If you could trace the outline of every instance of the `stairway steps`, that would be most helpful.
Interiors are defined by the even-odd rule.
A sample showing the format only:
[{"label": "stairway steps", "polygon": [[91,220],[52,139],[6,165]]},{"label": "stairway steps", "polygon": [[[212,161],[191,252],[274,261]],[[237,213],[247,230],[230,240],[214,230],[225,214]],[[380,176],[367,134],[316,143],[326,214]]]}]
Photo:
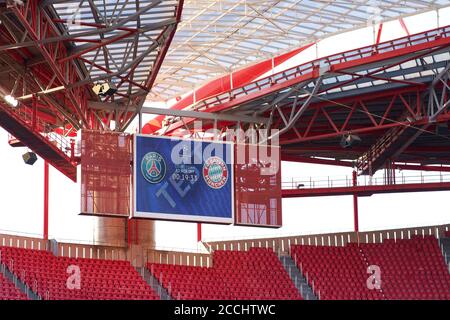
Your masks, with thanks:
[{"label": "stairway steps", "polygon": [[147,268],[143,267],[137,268],[139,267],[134,267],[137,271],[143,278],[152,289],[152,290],[158,294],[161,300],[172,300],[172,298],[165,288],[161,285],[159,281],[155,278]]},{"label": "stairway steps", "polygon": [[318,300],[317,296],[316,296],[304,277],[298,269],[294,262],[290,256],[279,256],[279,260],[280,260],[283,266],[286,271],[299,292],[305,300]]},{"label": "stairway steps", "polygon": [[18,289],[27,296],[28,299],[33,300],[42,300],[42,298],[32,290],[12,272],[4,264],[0,264],[0,273],[2,273],[4,277],[13,283],[17,289]]},{"label": "stairway steps", "polygon": [[[359,174],[362,175],[373,174],[379,169],[383,166],[386,161],[391,155],[392,151],[397,149],[404,141],[405,137],[409,137],[409,133],[416,130],[408,126],[403,126],[399,127],[394,127],[372,145],[367,152],[366,152],[357,160],[356,165]],[[404,121],[406,120],[406,116],[404,116]]]},{"label": "stairway steps", "polygon": [[443,255],[446,262],[449,267],[449,273],[450,271],[450,238],[443,238],[438,241],[443,252]]}]

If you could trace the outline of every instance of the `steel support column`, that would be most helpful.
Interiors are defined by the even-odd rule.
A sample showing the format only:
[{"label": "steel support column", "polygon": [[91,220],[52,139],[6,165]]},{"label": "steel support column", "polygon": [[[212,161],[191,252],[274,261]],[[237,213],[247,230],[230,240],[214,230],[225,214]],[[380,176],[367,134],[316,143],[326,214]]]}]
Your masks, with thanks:
[{"label": "steel support column", "polygon": [[201,223],[197,223],[197,242],[203,241],[202,240],[202,225]]},{"label": "steel support column", "polygon": [[[358,197],[357,193],[354,193],[353,195],[353,199],[354,217],[354,230],[355,232],[359,232],[359,220],[358,201]],[[353,171],[352,173],[353,181],[353,186],[357,186],[357,171]]]},{"label": "steel support column", "polygon": [[47,161],[45,161],[44,166],[44,206],[43,227],[43,236],[44,240],[48,240],[48,225],[49,205],[49,165]]}]

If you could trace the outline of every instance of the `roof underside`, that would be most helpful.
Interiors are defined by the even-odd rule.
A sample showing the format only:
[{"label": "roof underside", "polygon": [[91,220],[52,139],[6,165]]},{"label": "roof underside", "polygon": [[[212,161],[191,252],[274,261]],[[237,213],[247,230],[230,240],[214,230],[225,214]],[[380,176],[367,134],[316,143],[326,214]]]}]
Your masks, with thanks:
[{"label": "roof underside", "polygon": [[[402,162],[437,163],[450,163],[449,143],[450,139],[447,95],[450,54],[450,25],[410,36],[340,53],[302,64],[236,88],[228,92],[209,97],[196,103],[191,110],[220,113],[235,117],[233,122],[218,123],[202,121],[203,128],[234,126],[245,117],[257,117],[271,129],[279,130],[282,154],[305,158],[314,157],[356,161],[377,146],[375,154],[382,166],[385,155]],[[180,134],[192,124],[191,120],[178,121],[174,118],[172,126],[162,128],[161,132],[169,133],[178,129]],[[341,139],[350,133],[358,136],[363,140],[351,149],[340,146]],[[438,104],[442,116],[435,122],[428,119],[434,112],[433,104]],[[321,71],[314,66],[321,66]]]},{"label": "roof underside", "polygon": [[[76,39],[82,39],[87,41],[75,46],[74,51],[82,52],[98,43],[105,42],[109,44],[88,51],[80,56],[90,77],[94,82],[107,79],[119,86],[118,94],[124,97],[144,93],[147,79],[158,56],[158,49],[164,29],[175,22],[174,9],[179,1],[175,0],[142,0],[138,1],[120,0],[73,0],[69,1],[51,1],[57,14],[61,19],[70,35]],[[128,72],[128,81],[124,84],[122,78]],[[100,26],[107,26],[101,29]]]},{"label": "roof underside", "polygon": [[[37,112],[40,118],[52,126],[61,127],[68,125],[77,130],[81,128],[102,129],[109,130],[112,119],[116,123],[115,130],[124,131],[137,114],[153,84],[181,16],[183,0],[50,0],[17,1],[9,0],[0,7],[0,64],[3,68],[0,77],[0,93],[4,96],[9,94],[16,97],[21,103],[22,109],[29,111],[32,107],[31,99],[39,97]],[[94,84],[112,83],[118,88],[114,95],[96,95],[92,89]],[[120,107],[121,111],[115,112]]]},{"label": "roof underside", "polygon": [[178,96],[191,90],[208,80],[262,59],[267,59],[289,50],[331,35],[366,26],[374,22],[387,21],[449,5],[449,0],[422,1],[418,0],[395,0],[383,1],[361,0],[320,1],[298,0],[186,0],[184,6],[182,19],[169,51],[159,73],[152,91],[147,97],[147,101],[163,101]]}]

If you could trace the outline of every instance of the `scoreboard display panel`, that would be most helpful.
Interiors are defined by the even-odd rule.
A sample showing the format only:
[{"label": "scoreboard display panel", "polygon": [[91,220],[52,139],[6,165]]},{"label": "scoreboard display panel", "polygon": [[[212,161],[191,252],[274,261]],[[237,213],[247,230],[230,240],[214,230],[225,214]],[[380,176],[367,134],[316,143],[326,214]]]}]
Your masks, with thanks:
[{"label": "scoreboard display panel", "polygon": [[134,139],[133,186],[134,210],[132,210],[132,217],[141,218],[231,224],[234,220],[234,174],[233,170],[234,154],[234,148],[232,143],[145,135],[135,135]]}]

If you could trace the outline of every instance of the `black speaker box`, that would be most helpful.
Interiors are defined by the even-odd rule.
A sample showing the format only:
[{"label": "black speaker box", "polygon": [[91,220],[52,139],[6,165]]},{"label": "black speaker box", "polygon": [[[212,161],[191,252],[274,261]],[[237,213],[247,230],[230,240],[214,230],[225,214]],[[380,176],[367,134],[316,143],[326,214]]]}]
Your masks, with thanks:
[{"label": "black speaker box", "polygon": [[342,148],[350,148],[353,146],[357,145],[361,142],[361,138],[360,137],[356,135],[348,134],[349,135],[344,135],[341,140],[340,144]]},{"label": "black speaker box", "polygon": [[33,152],[27,152],[22,156],[25,163],[29,165],[33,165],[37,160],[37,155]]}]

